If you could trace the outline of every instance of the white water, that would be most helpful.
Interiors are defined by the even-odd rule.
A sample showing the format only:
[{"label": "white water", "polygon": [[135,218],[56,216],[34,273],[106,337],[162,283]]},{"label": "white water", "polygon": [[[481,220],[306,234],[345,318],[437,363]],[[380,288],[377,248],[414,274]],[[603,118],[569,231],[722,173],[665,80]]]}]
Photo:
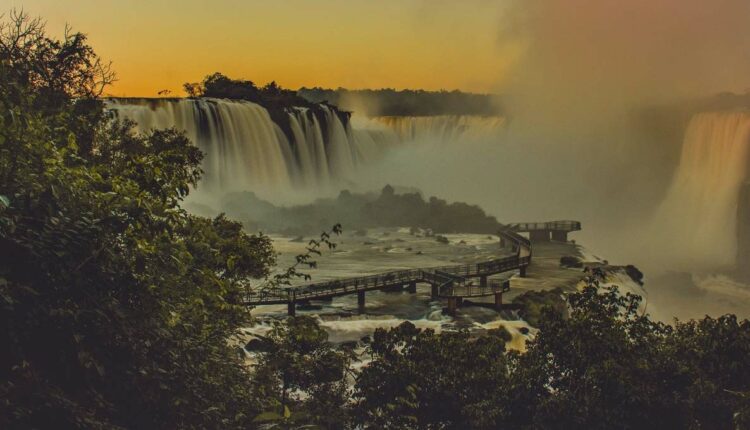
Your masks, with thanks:
[{"label": "white water", "polygon": [[455,142],[483,140],[491,136],[499,134],[505,130],[506,122],[503,117],[495,116],[448,115],[422,116],[418,117],[404,116],[386,116],[372,118],[370,121],[384,126],[395,134],[396,138],[403,142],[415,141],[420,142],[455,143]]},{"label": "white water", "polygon": [[314,197],[338,192],[342,188],[357,188],[357,176],[361,167],[374,164],[392,147],[418,141],[429,143],[463,143],[504,129],[504,120],[499,117],[458,116],[354,118],[350,124],[344,124],[333,111],[324,105],[324,123],[305,108],[296,108],[289,112],[290,136],[285,135],[280,126],[273,122],[267,110],[256,103],[213,99],[110,99],[106,104],[121,118],[133,120],[141,131],[173,127],[184,132],[205,154],[203,168],[205,173],[196,193],[198,199],[211,203],[224,194],[236,191],[253,191],[263,198],[277,202],[287,200],[281,196]]},{"label": "white water", "polygon": [[672,257],[686,268],[712,267],[733,264],[737,249],[736,226],[737,205],[740,186],[747,178],[747,168],[750,145],[750,113],[744,112],[697,113],[691,120],[686,131],[680,161],[667,195],[656,214],[652,236],[658,241],[652,247],[662,250],[668,250]]},{"label": "white water", "polygon": [[291,142],[279,126],[273,122],[267,110],[252,102],[211,99],[150,100],[144,99],[111,99],[106,103],[119,117],[133,120],[141,131],[173,127],[184,132],[205,154],[203,168],[205,172],[198,190],[199,195],[207,197],[230,192],[251,190],[266,198],[278,197],[278,192],[319,190],[352,176],[358,166],[379,154],[378,144],[368,133],[358,132],[343,124],[337,115],[323,104],[326,124],[321,124],[316,116],[308,113],[307,109],[299,108],[289,113],[292,138]]},{"label": "white water", "polygon": [[[393,328],[408,320],[420,329],[430,329],[439,332],[463,329],[480,332],[504,326],[514,336],[508,347],[523,349],[525,342],[535,332],[525,322],[514,318],[509,314],[482,307],[465,307],[455,316],[445,315],[442,310],[444,303],[431,297],[429,286],[420,283],[416,293],[371,291],[366,294],[365,313],[359,313],[356,295],[341,296],[329,301],[311,301],[318,308],[298,309],[298,314],[317,317],[333,342],[352,342],[371,335],[378,328]],[[326,251],[317,258],[318,267],[310,272],[315,282],[357,275],[372,274],[397,269],[407,269],[479,262],[498,257],[498,239],[478,234],[462,234],[448,235],[449,244],[438,243],[433,237],[410,235],[409,229],[379,228],[367,230],[366,237],[347,231],[335,239],[339,244],[337,250],[348,251],[343,254],[333,251]],[[247,330],[248,334],[264,336],[268,331],[270,321],[286,317],[287,305],[270,305],[256,307],[252,312],[258,324]],[[273,235],[275,248],[279,253],[279,267],[286,267],[305,248],[306,243],[293,240],[288,236]],[[493,297],[483,299],[475,298],[471,301],[491,302]],[[497,275],[496,280],[505,279],[513,273]],[[390,252],[398,247],[404,251],[397,254]]]}]

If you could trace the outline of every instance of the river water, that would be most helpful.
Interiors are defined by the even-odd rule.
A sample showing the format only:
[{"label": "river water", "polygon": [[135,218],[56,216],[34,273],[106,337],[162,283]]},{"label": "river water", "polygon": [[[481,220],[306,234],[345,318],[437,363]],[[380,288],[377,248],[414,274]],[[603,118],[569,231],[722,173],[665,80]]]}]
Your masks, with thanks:
[{"label": "river water", "polygon": [[[496,310],[480,306],[463,306],[454,318],[443,312],[444,303],[431,299],[429,284],[418,284],[417,293],[372,291],[366,293],[366,308],[359,314],[356,295],[341,296],[329,301],[312,301],[309,307],[298,308],[297,315],[310,315],[318,318],[334,343],[357,341],[373,333],[376,328],[394,327],[407,320],[419,327],[439,331],[465,329],[478,332],[503,326],[515,337],[511,344],[523,346],[523,337],[533,334],[533,330],[513,312]],[[360,232],[347,232],[333,240],[338,243],[334,250],[327,250],[317,259],[318,267],[307,272],[313,277],[311,283],[332,279],[373,274],[394,270],[474,263],[494,259],[504,255],[497,236],[473,234],[446,234],[447,244],[438,242],[435,236],[428,236],[424,231],[411,234],[407,228],[378,228]],[[278,267],[282,269],[292,264],[296,255],[303,253],[309,238],[294,238],[277,235],[271,235],[279,255]],[[262,335],[270,329],[270,321],[287,317],[287,305],[258,306],[252,312],[258,322],[249,332]],[[489,279],[506,280],[516,272],[509,272]],[[494,297],[473,300],[491,303]]]}]

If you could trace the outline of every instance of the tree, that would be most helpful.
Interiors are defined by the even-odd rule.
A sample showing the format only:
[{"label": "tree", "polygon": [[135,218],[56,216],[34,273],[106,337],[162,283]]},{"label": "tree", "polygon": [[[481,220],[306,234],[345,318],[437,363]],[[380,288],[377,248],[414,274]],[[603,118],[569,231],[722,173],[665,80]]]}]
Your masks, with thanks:
[{"label": "tree", "polygon": [[685,412],[692,424],[705,428],[729,428],[733,420],[737,420],[738,428],[744,428],[740,424],[748,425],[748,387],[750,387],[750,367],[747,363],[747,358],[750,354],[750,321],[739,321],[735,315],[725,315],[717,318],[706,317],[702,319],[676,323],[673,333],[667,338],[663,347],[665,355],[672,361],[676,361],[676,372],[681,390],[680,397]]},{"label": "tree", "polygon": [[535,370],[539,373],[532,377],[532,391],[539,394],[532,411],[534,424],[542,428],[564,428],[568,426],[591,428],[647,428],[654,423],[665,428],[676,428],[679,418],[664,400],[659,398],[658,387],[653,384],[653,365],[658,356],[658,346],[669,331],[669,327],[650,321],[647,317],[637,315],[640,297],[632,295],[620,296],[617,289],[601,290],[591,285],[579,293],[571,294],[568,299],[571,309],[569,319],[547,307],[539,322],[540,332],[518,364]]},{"label": "tree", "polygon": [[246,383],[251,376],[236,348],[229,341],[251,317],[241,300],[255,278],[265,278],[275,258],[269,238],[244,234],[240,225],[221,216],[212,220],[189,215],[179,205],[200,177],[201,152],[182,134],[172,130],[136,134],[130,124],[111,121],[96,98],[112,76],[80,35],[67,32],[62,42],[46,36],[40,21],[15,12],[0,28],[0,256],[0,396],[0,428],[164,428],[247,427],[259,406]]},{"label": "tree", "polygon": [[640,297],[629,294],[621,295],[616,287],[601,287],[593,276],[588,286],[567,296],[569,312],[561,312],[554,306],[546,306],[539,318],[539,331],[524,353],[504,351],[502,337],[449,333],[436,334],[428,330],[422,331],[407,323],[391,330],[377,330],[369,349],[373,361],[363,369],[355,384],[355,423],[366,428],[512,428],[557,429],[580,428],[622,429],[699,428],[744,428],[748,420],[747,392],[750,387],[748,356],[750,352],[750,322],[727,316],[667,325],[653,321],[640,311]]},{"label": "tree", "polygon": [[504,330],[487,335],[474,337],[465,332],[436,334],[433,330],[418,330],[412,323],[406,322],[391,330],[377,329],[368,348],[372,361],[362,371],[355,383],[356,423],[369,428],[392,428],[415,429],[440,428],[497,428],[504,415],[508,369],[504,343],[510,338]]},{"label": "tree", "polygon": [[345,405],[349,394],[347,378],[352,356],[351,351],[341,350],[333,347],[328,341],[328,334],[313,318],[305,316],[290,318],[284,323],[276,322],[268,338],[269,347],[262,355],[256,372],[259,397],[265,399],[266,412],[255,418],[260,422],[282,422],[302,424],[311,423],[322,425],[326,428],[342,428],[347,421]]},{"label": "tree", "polygon": [[700,321],[678,322],[673,326],[651,321],[649,317],[639,312],[640,297],[629,294],[621,296],[616,287],[600,287],[594,279],[582,291],[568,296],[570,311],[569,318],[549,307],[542,314],[537,337],[529,344],[528,352],[518,358],[519,379],[524,388],[525,408],[520,411],[522,420],[533,424],[534,428],[703,428],[732,428],[735,414],[747,407],[739,393],[745,392],[750,385],[750,366],[746,358],[750,350],[750,322],[739,322],[733,315],[715,319],[707,317]]},{"label": "tree", "polygon": [[183,83],[183,88],[187,95],[191,98],[201,97],[204,93],[204,89],[200,83]]}]

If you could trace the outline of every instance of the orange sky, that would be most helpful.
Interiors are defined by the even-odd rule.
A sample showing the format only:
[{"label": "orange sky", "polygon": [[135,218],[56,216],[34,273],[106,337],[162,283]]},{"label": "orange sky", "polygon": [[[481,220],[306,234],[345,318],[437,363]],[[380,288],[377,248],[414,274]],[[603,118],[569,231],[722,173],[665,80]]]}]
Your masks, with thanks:
[{"label": "orange sky", "polygon": [[201,80],[204,75],[218,71],[233,77],[250,79],[259,84],[274,80],[288,88],[307,86],[362,88],[392,87],[397,88],[458,89],[480,92],[492,92],[503,79],[516,54],[507,44],[499,47],[499,27],[506,0],[398,0],[376,1],[352,0],[257,0],[178,0],[0,0],[1,10],[20,7],[47,20],[50,33],[60,34],[65,23],[89,35],[91,43],[102,58],[113,60],[119,81],[109,90],[113,96],[155,96],[159,90],[166,89],[181,95],[182,82]]}]

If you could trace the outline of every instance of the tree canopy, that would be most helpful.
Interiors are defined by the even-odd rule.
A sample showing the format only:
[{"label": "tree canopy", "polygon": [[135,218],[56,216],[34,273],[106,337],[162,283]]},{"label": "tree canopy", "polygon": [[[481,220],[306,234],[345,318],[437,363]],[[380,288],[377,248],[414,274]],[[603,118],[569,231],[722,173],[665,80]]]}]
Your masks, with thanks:
[{"label": "tree canopy", "polygon": [[222,210],[246,225],[272,232],[283,232],[293,235],[306,235],[317,232],[329,225],[333,219],[346,225],[349,230],[354,230],[379,227],[402,227],[406,226],[431,230],[436,233],[469,233],[494,234],[503,227],[493,216],[488,215],[478,206],[460,202],[450,202],[433,196],[426,200],[419,192],[404,192],[396,193],[392,186],[386,185],[379,194],[373,193],[353,193],[345,189],[335,198],[325,198],[316,200],[309,204],[279,207],[260,199],[251,192],[240,192],[227,194],[222,201]]},{"label": "tree canopy", "polygon": [[245,382],[250,377],[236,350],[227,342],[250,318],[240,300],[251,279],[266,277],[275,257],[268,237],[246,235],[240,225],[222,216],[210,220],[189,215],[179,205],[200,176],[201,152],[180,133],[170,129],[137,135],[130,124],[111,121],[96,97],[113,76],[79,33],[66,32],[62,40],[48,38],[40,21],[15,12],[0,27],[0,327],[0,428],[111,428],[118,427],[139,428],[240,426],[251,418],[254,401]]}]

